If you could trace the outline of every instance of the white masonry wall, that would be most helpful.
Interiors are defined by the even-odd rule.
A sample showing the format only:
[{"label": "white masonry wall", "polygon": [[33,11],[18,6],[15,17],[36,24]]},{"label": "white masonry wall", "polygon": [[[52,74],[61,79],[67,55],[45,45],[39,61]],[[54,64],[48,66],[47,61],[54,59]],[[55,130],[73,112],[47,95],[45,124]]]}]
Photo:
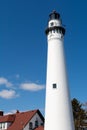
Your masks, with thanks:
[{"label": "white masonry wall", "polygon": [[[48,24],[48,27],[49,31],[47,35],[48,48],[47,59],[47,72],[46,89],[46,100],[45,117],[45,130],[74,130],[73,118],[71,104],[69,92],[68,88],[68,84],[66,68],[65,58],[64,49],[64,35],[62,29],[61,20],[59,19],[57,20],[50,20]],[[59,25],[59,29],[58,27]],[[50,28],[51,26],[51,30]]]}]

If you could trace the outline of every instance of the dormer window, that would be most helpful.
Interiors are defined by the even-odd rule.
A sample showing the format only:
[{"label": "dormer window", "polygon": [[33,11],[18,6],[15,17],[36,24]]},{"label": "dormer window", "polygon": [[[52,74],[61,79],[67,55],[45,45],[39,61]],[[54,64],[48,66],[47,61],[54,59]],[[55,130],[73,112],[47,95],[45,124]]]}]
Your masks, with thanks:
[{"label": "dormer window", "polygon": [[41,126],[44,126],[43,122],[42,124],[41,122]]},{"label": "dormer window", "polygon": [[32,130],[33,128],[33,123],[31,121],[29,124],[29,130]]},{"label": "dormer window", "polygon": [[36,119],[35,123],[35,127],[38,127],[38,120]]}]

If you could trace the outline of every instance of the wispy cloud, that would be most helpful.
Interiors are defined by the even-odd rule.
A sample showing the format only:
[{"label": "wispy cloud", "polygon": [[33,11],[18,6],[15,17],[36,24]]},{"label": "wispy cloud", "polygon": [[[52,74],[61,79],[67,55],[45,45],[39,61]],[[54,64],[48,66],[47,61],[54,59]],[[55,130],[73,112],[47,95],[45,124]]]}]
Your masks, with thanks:
[{"label": "wispy cloud", "polygon": [[5,99],[9,99],[14,98],[20,96],[17,94],[16,93],[14,90],[3,90],[1,91],[0,92],[0,97],[4,98]]},{"label": "wispy cloud", "polygon": [[7,87],[12,87],[14,85],[6,79],[7,78],[1,77],[0,78],[0,85],[5,85]]},{"label": "wispy cloud", "polygon": [[22,83],[20,86],[21,89],[31,91],[38,91],[44,89],[46,87],[44,85],[40,85],[33,83]]}]

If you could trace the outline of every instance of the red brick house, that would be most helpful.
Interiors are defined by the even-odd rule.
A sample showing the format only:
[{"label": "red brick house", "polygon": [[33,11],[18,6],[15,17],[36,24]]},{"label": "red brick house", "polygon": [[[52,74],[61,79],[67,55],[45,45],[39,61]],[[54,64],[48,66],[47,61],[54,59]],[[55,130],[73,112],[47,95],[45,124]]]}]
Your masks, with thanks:
[{"label": "red brick house", "polygon": [[31,110],[33,111],[21,112],[17,111],[15,114],[3,115],[3,112],[0,112],[0,130],[44,130],[44,118],[39,110]]}]

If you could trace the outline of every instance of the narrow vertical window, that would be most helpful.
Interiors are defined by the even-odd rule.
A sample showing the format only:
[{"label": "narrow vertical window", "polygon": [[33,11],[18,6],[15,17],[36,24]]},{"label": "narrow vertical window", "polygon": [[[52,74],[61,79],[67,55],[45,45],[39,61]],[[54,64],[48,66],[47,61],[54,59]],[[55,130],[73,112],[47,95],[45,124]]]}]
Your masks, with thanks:
[{"label": "narrow vertical window", "polygon": [[29,124],[29,130],[32,130],[33,128],[33,123],[31,121]]},{"label": "narrow vertical window", "polygon": [[57,33],[57,29],[55,29],[56,34]]},{"label": "narrow vertical window", "polygon": [[5,129],[5,123],[3,123],[3,129]]},{"label": "narrow vertical window", "polygon": [[35,127],[38,127],[38,120],[36,119],[35,123]]},{"label": "narrow vertical window", "polygon": [[55,29],[54,28],[53,33],[55,33]]},{"label": "narrow vertical window", "polygon": [[59,30],[59,28],[57,32],[60,33]]}]

